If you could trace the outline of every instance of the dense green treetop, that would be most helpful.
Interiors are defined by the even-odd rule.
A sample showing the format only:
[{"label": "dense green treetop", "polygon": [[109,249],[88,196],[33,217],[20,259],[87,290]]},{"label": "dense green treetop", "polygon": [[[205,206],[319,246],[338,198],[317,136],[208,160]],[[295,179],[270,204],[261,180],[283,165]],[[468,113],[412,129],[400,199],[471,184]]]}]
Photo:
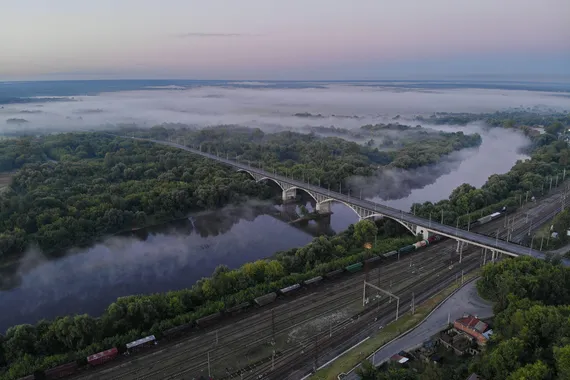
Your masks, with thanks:
[{"label": "dense green treetop", "polygon": [[[32,242],[37,243],[44,252],[57,252],[75,245],[91,244],[98,236],[185,216],[191,210],[214,208],[250,197],[267,198],[271,196],[270,189],[243,176],[226,167],[177,149],[160,146],[156,144],[111,137],[103,134],[67,134],[44,137],[35,157],[44,161],[46,156],[59,162],[53,162],[28,164],[15,175],[10,189],[0,194],[0,257],[21,252]],[[36,144],[25,140],[26,144]]]}]

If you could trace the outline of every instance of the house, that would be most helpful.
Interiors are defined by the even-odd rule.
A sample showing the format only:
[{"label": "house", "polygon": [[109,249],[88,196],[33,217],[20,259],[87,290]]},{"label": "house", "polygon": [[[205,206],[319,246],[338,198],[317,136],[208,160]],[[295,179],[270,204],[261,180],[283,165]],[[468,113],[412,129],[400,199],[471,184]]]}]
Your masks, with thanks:
[{"label": "house", "polygon": [[390,359],[392,361],[401,364],[403,364],[409,361],[409,359],[403,356],[396,354],[397,355],[393,355]]},{"label": "house", "polygon": [[453,325],[455,329],[464,333],[476,339],[479,345],[484,345],[488,341],[489,337],[492,333],[492,329],[488,334],[488,324],[480,320],[476,317],[471,315],[468,315],[456,320]]}]

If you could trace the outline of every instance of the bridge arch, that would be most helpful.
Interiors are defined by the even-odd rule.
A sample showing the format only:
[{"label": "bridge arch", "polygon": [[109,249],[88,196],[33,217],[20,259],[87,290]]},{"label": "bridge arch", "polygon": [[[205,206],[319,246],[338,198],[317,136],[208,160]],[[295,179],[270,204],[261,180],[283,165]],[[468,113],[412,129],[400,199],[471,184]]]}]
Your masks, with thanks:
[{"label": "bridge arch", "polygon": [[[368,219],[375,217],[379,217],[386,218],[399,223],[409,231],[415,236],[416,236],[418,231],[411,226],[406,223],[394,218],[392,218],[382,214],[374,213],[376,214],[369,215],[361,218],[363,219],[361,220]],[[420,233],[424,234],[422,229]]]},{"label": "bridge arch", "polygon": [[[343,204],[348,207],[352,210],[358,215],[361,220],[368,219],[375,217],[380,217],[389,219],[397,222],[403,226],[415,236],[417,233],[416,229],[412,226],[400,220],[378,213],[374,213],[363,215],[352,205],[348,203],[338,199],[329,198],[317,203],[321,204],[337,202]],[[422,229],[422,234],[424,232]]]},{"label": "bridge arch", "polygon": [[285,190],[280,182],[274,179],[274,178],[263,176],[257,176],[250,172],[250,171],[243,169],[239,169],[236,171],[249,174],[256,182],[260,182],[266,180],[271,181],[276,184],[283,190]]}]

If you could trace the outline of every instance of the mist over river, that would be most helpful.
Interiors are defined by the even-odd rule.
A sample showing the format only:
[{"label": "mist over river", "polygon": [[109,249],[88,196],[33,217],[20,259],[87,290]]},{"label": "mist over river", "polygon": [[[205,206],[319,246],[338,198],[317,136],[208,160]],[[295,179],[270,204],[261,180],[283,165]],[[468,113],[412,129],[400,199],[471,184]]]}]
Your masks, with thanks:
[{"label": "mist over river", "polygon": [[[210,275],[218,264],[224,264],[234,268],[246,262],[270,256],[276,252],[308,244],[317,234],[343,230],[358,219],[355,213],[344,205],[334,204],[330,226],[316,226],[312,223],[305,227],[296,227],[288,224],[279,207],[252,200],[251,204],[192,214],[189,219],[110,238],[88,249],[79,250],[59,259],[47,261],[37,252],[29,252],[19,268],[0,275],[9,277],[14,281],[8,290],[0,291],[0,332],[15,324],[33,323],[43,318],[53,318],[59,315],[79,313],[99,314],[118,297],[140,293],[161,292],[189,287],[202,277]],[[431,173],[431,183],[421,188],[401,188],[404,198],[382,202],[407,211],[413,202],[436,201],[447,197],[454,188],[465,181],[480,187],[490,174],[507,172],[518,159],[524,158],[520,151],[529,141],[516,132],[499,129],[484,130],[475,126],[464,128],[483,134],[483,143],[479,148],[459,152],[449,160],[437,174]],[[421,173],[408,172],[410,178]],[[394,176],[391,181],[403,180]]]}]

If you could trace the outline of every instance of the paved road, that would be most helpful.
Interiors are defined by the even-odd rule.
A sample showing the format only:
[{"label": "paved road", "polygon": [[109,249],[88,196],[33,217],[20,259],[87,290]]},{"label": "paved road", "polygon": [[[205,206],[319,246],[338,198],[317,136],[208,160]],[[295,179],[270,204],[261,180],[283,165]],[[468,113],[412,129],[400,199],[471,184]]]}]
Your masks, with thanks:
[{"label": "paved road", "polygon": [[[474,245],[495,250],[510,255],[527,255],[541,259],[545,259],[545,253],[516,244],[484,235],[431,221],[425,219],[403,211],[367,200],[359,199],[296,180],[272,173],[232,160],[227,159],[173,142],[141,138],[133,138],[137,140],[149,141],[185,150],[193,153],[252,173],[256,173],[268,178],[273,178],[280,181],[288,183],[296,188],[304,189],[348,205],[355,205],[388,217],[397,220],[420,226],[425,229],[435,233],[449,237],[456,240],[462,240]],[[563,260],[563,265],[570,266],[570,260]]]},{"label": "paved road", "polygon": [[[475,285],[477,281],[472,281],[459,290],[438,308],[434,311],[432,315],[415,329],[408,334],[393,342],[387,345],[375,353],[374,358],[374,363],[378,365],[387,360],[393,355],[399,352],[410,348],[422,343],[446,326],[448,321],[448,316],[452,321],[461,317],[466,313],[479,316],[481,318],[485,318],[493,316],[492,305],[479,297]],[[351,372],[345,379],[356,380],[360,379],[355,372]]]}]

